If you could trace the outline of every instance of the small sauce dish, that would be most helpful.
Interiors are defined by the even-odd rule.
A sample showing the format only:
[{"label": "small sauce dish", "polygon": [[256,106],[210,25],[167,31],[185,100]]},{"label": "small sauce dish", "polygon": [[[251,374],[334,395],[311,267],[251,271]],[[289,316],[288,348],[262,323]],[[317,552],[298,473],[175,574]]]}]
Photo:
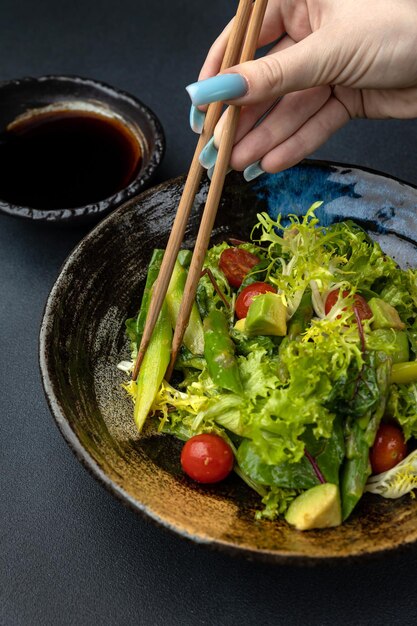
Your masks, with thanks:
[{"label": "small sauce dish", "polygon": [[0,83],[0,212],[27,219],[61,223],[78,223],[96,221],[141,191],[151,179],[162,159],[166,147],[162,126],[154,113],[135,97],[95,80],[70,76],[45,76],[37,78],[26,78]]}]

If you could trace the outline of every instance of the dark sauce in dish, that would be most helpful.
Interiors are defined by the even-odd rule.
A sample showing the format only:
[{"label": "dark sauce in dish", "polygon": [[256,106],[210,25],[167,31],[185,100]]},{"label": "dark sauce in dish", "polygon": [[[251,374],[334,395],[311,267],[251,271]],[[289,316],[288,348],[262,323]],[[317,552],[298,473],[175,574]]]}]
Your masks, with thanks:
[{"label": "dark sauce in dish", "polygon": [[117,193],[131,182],[139,170],[142,160],[142,150],[138,139],[130,129],[119,119],[88,111],[67,109],[35,114],[16,121],[0,136],[0,199],[11,204],[46,210],[78,207],[97,202]]}]

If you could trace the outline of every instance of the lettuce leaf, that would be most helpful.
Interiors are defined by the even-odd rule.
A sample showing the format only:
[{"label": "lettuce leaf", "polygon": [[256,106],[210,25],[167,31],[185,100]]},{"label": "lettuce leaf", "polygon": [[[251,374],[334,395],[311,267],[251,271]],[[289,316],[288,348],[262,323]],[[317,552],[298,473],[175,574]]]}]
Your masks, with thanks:
[{"label": "lettuce leaf", "polygon": [[[184,391],[178,391],[164,383],[157,400],[155,408],[164,411],[164,406],[176,407],[174,412],[165,410],[164,418],[173,423],[178,420],[186,424],[193,434],[220,426],[240,437],[250,440],[254,450],[262,462],[268,465],[279,465],[286,462],[299,463],[304,456],[305,443],[302,438],[308,427],[312,436],[318,440],[332,437],[335,414],[327,406],[335,381],[346,374],[352,355],[357,356],[352,344],[339,330],[332,341],[330,333],[326,342],[320,333],[301,341],[290,341],[280,356],[288,373],[288,380],[283,383],[278,376],[278,356],[271,357],[263,346],[254,345],[251,354],[238,356],[238,365],[243,387],[243,395],[239,396],[232,393],[225,393],[218,389],[205,371],[188,375],[184,385]],[[342,322],[332,322],[337,327]]]},{"label": "lettuce leaf", "polygon": [[237,460],[242,470],[254,480],[264,485],[286,488],[294,488],[307,489],[320,483],[311,465],[304,455],[298,463],[283,462],[277,465],[268,464],[263,461],[257,450],[257,446],[251,441],[245,438],[240,445],[237,451]]},{"label": "lettuce leaf", "polygon": [[374,352],[368,352],[365,356],[362,367],[358,368],[357,363],[353,362],[348,368],[346,374],[341,377],[334,386],[328,402],[328,407],[343,417],[352,416],[358,419],[373,411],[379,401],[380,395],[378,384],[376,368],[376,356]]},{"label": "lettuce leaf", "polygon": [[410,492],[412,497],[416,495],[411,491],[417,488],[417,450],[413,450],[405,459],[388,471],[370,477],[365,487],[365,491],[380,495],[385,498],[394,499],[399,498]]},{"label": "lettuce leaf", "polygon": [[402,428],[406,441],[412,437],[417,437],[417,382],[410,384],[392,384],[390,388],[390,392],[387,404],[386,412],[389,417],[394,418]]},{"label": "lettuce leaf", "polygon": [[346,261],[343,265],[335,268],[335,275],[342,279],[348,280],[351,285],[362,290],[371,289],[377,281],[383,277],[387,278],[390,277],[398,272],[398,266],[395,261],[384,253],[378,243],[374,242],[364,230],[352,222],[350,221],[336,224],[328,228],[329,233],[339,233],[340,237],[336,241],[339,256],[343,254]]},{"label": "lettuce leaf", "polygon": [[[264,462],[259,455],[253,441],[244,439],[237,450],[237,459],[240,466],[249,477],[261,484],[275,487],[297,489],[307,489],[321,483],[310,462],[305,455],[296,463],[287,462],[277,465],[270,465]],[[331,438],[317,440],[310,429],[307,429],[302,438],[305,446],[314,458],[325,479],[330,483],[339,484],[339,470],[345,453],[343,431],[340,419],[336,420],[334,426]]]},{"label": "lettuce leaf", "polygon": [[293,316],[299,305],[303,294],[312,281],[316,281],[323,289],[328,289],[334,281],[334,271],[337,266],[346,262],[346,258],[335,253],[336,247],[333,241],[342,237],[337,233],[332,233],[318,227],[318,220],[314,212],[322,203],[318,202],[313,205],[302,219],[295,216],[289,216],[290,226],[283,226],[280,215],[275,222],[267,213],[258,214],[259,224],[255,227],[254,232],[260,231],[258,238],[259,243],[268,243],[268,255],[270,263],[267,273],[267,279],[285,296],[289,317]]},{"label": "lettuce leaf", "polygon": [[417,270],[408,268],[407,270],[396,271],[391,274],[389,279],[379,294],[382,299],[396,308],[402,320],[409,325],[415,324],[417,316]]},{"label": "lettuce leaf", "polygon": [[294,489],[285,489],[277,487],[272,487],[262,499],[262,504],[264,505],[264,509],[260,511],[257,511],[255,517],[257,520],[266,519],[273,521],[280,515],[284,514],[292,501],[300,492],[300,490]]}]

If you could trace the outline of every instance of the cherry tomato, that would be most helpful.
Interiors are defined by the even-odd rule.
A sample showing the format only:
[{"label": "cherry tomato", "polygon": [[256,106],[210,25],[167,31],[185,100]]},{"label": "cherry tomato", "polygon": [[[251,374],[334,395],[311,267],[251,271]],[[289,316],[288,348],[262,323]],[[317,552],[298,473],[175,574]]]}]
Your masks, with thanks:
[{"label": "cherry tomato", "polygon": [[221,254],[219,262],[219,266],[226,277],[230,286],[237,288],[241,286],[243,280],[250,270],[260,262],[260,259],[255,255],[243,249],[235,247],[231,247],[224,250]]},{"label": "cherry tomato", "polygon": [[373,447],[370,452],[370,460],[373,474],[378,474],[387,471],[395,466],[407,456],[407,448],[401,428],[390,424],[381,424],[378,430]]},{"label": "cherry tomato", "polygon": [[273,292],[276,293],[276,289],[271,285],[267,283],[263,282],[255,282],[245,287],[239,294],[236,300],[235,306],[235,310],[236,316],[240,319],[247,317],[248,310],[255,296],[269,292]]},{"label": "cherry tomato", "polygon": [[[357,312],[359,319],[362,321],[366,319],[370,319],[372,316],[372,312],[367,302],[363,297],[358,294],[354,294],[354,303],[353,305]],[[325,304],[325,310],[326,316],[336,303],[338,299],[340,291],[338,290],[332,290],[327,296]],[[349,291],[343,291],[343,297],[345,298],[349,295]]]},{"label": "cherry tomato", "polygon": [[181,453],[181,462],[182,468],[187,475],[196,481],[202,483],[216,483],[226,478],[233,468],[234,460],[234,456],[230,447],[224,439],[218,435],[206,433],[194,436],[187,441],[184,446]]}]

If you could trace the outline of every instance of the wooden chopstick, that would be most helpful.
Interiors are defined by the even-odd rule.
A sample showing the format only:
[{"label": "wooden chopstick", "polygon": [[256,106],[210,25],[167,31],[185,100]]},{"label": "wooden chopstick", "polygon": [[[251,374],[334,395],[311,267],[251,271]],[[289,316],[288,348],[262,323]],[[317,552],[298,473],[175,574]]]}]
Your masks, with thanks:
[{"label": "wooden chopstick", "polygon": [[[202,150],[211,138],[222,111],[223,103],[215,102],[208,107],[203,129],[199,138],[184,187],[160,269],[159,275],[154,287],[145,325],[132,376],[135,381],[148,346],[166,294],[178,252],[181,246],[192,206],[199,187],[204,169],[199,162],[199,157]],[[252,0],[240,0],[224,56],[221,68],[222,70],[236,64],[238,60],[253,4]]]},{"label": "wooden chopstick", "polygon": [[[235,106],[229,106],[220,142],[219,149],[211,183],[202,217],[190,266],[174,334],[170,361],[165,377],[168,381],[172,373],[175,362],[189,319],[209,242],[220,200],[234,142],[235,133],[241,107]],[[252,59],[255,53],[260,32],[267,5],[267,0],[255,0],[251,17],[241,56],[239,62],[244,62]]]}]

